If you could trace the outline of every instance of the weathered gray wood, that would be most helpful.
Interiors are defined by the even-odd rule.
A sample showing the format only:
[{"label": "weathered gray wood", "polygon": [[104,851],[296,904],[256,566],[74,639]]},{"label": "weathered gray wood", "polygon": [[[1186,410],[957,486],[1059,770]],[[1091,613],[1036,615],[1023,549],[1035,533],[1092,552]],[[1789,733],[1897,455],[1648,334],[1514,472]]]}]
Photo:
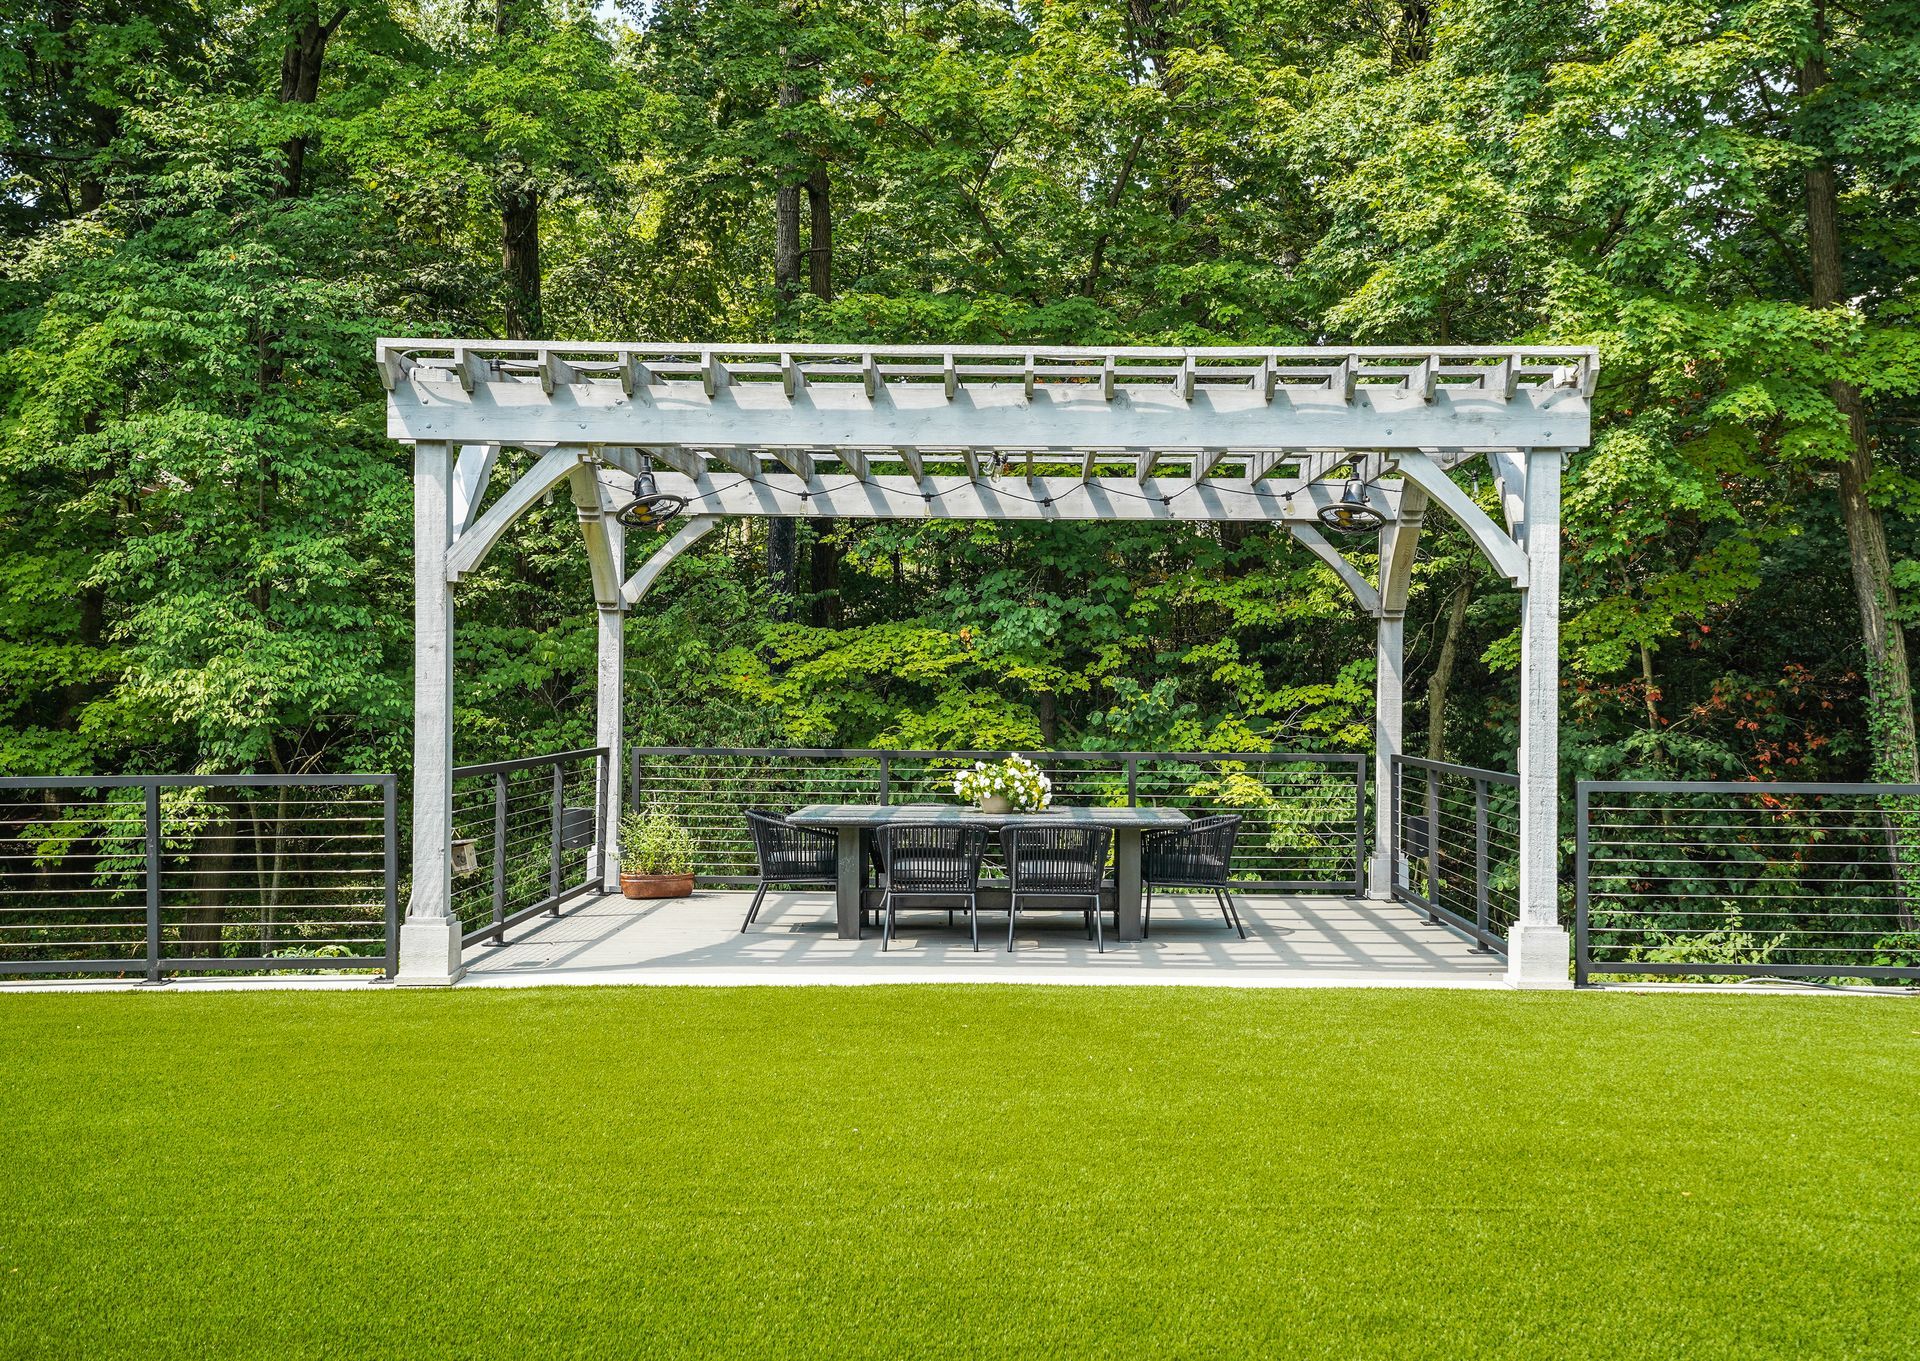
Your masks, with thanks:
[{"label": "weathered gray wood", "polygon": [[[789,474],[764,473],[750,480],[723,473],[695,480],[663,472],[657,480],[661,490],[688,498],[688,515],[832,517],[866,519],[1086,520],[1316,522],[1319,507],[1339,501],[1340,489],[1323,483],[1213,481],[1199,486],[1184,476],[1154,479],[1142,485],[1128,477],[1097,478],[1088,483],[1075,476],[991,477],[930,476],[919,482],[897,475],[839,479],[832,477],[803,482]],[[1389,484],[1370,487],[1369,500],[1390,518],[1398,514],[1400,488]]]},{"label": "weathered gray wood", "polygon": [[468,529],[478,515],[500,447],[496,442],[462,447],[453,472],[453,492],[452,527],[456,535]]},{"label": "weathered gray wood", "polygon": [[713,516],[699,516],[684,522],[667,542],[656,549],[624,585],[621,593],[624,606],[630,609],[640,602],[667,566],[721,523],[721,518]]},{"label": "weathered gray wood", "polygon": [[568,478],[579,464],[583,448],[562,446],[549,450],[455,541],[445,556],[448,581],[459,581],[463,575],[476,569],[505,530],[536,500],[561,481]]},{"label": "weathered gray wood", "polygon": [[1136,826],[1118,826],[1115,831],[1114,857],[1117,904],[1117,936],[1121,941],[1143,940],[1145,934],[1143,906],[1142,859],[1143,842],[1142,827]]},{"label": "weathered gray wood", "polygon": [[1528,558],[1532,569],[1522,599],[1519,735],[1516,766],[1519,780],[1518,874],[1516,919],[1508,936],[1508,980],[1520,986],[1568,987],[1569,935],[1559,923],[1559,875],[1560,865],[1558,775],[1560,536],[1560,452],[1534,449],[1525,456],[1525,515]]},{"label": "weathered gray wood", "polygon": [[628,394],[613,380],[562,386],[549,395],[538,381],[480,381],[469,391],[446,372],[418,365],[389,394],[389,432],[395,439],[512,442],[522,440],[629,445],[861,447],[910,444],[925,448],[1083,449],[1090,446],[1142,450],[1220,446],[1291,448],[1416,449],[1425,446],[1470,447],[1584,446],[1589,440],[1589,403],[1571,388],[1521,387],[1510,400],[1482,388],[1437,387],[1429,401],[1417,385],[1357,386],[1350,401],[1338,389],[1282,387],[1270,399],[1250,386],[1198,386],[1188,398],[1181,385],[1122,385],[1109,400],[1097,384],[1037,382],[1030,398],[1018,384],[961,384],[950,399],[940,386],[888,382],[870,397],[861,383],[814,383],[789,396],[781,382],[657,382]]},{"label": "weathered gray wood", "polygon": [[840,939],[859,939],[861,935],[860,922],[860,903],[863,854],[861,825],[856,823],[833,824],[837,828],[836,867],[836,905],[837,933]]},{"label": "weathered gray wood", "polygon": [[611,498],[598,469],[592,464],[576,463],[569,472],[570,487],[588,558],[591,582],[597,607],[617,610],[621,597],[621,570],[614,551]]},{"label": "weathered gray wood", "polygon": [[1361,609],[1371,615],[1378,615],[1381,607],[1380,595],[1374,586],[1365,579],[1354,565],[1310,523],[1296,522],[1288,524],[1289,531],[1295,539],[1330,566],[1352,593]]},{"label": "weathered gray wood", "polygon": [[1121,940],[1141,938],[1141,860],[1142,832],[1152,828],[1178,828],[1191,820],[1179,810],[1141,807],[1117,808],[1061,807],[1042,813],[987,814],[958,804],[894,805],[808,805],[788,815],[788,821],[798,825],[834,830],[837,834],[836,914],[838,934],[842,939],[858,939],[861,892],[862,832],[894,823],[917,822],[976,824],[996,830],[1012,824],[1105,826],[1115,831],[1115,858]]},{"label": "weathered gray wood", "polygon": [[1113,807],[1059,806],[1044,812],[988,814],[968,805],[947,803],[939,804],[823,804],[807,805],[788,815],[787,820],[797,825],[830,828],[857,827],[874,828],[901,822],[976,823],[993,828],[1030,822],[1036,825],[1068,824],[1133,829],[1175,828],[1187,825],[1190,819],[1177,809],[1142,807]]},{"label": "weathered gray wood", "polygon": [[1494,566],[1515,586],[1526,586],[1529,561],[1523,549],[1486,515],[1472,499],[1423,453],[1400,454],[1398,466],[1403,477],[1417,486],[1448,511],[1482,550]]}]

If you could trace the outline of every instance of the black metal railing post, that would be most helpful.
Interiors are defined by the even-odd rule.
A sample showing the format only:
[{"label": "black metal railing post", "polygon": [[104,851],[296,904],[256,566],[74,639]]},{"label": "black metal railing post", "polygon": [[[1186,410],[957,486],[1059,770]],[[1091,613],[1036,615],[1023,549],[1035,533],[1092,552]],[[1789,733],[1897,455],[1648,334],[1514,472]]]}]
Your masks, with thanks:
[{"label": "black metal railing post", "polygon": [[603,752],[595,755],[594,843],[596,852],[592,868],[592,886],[598,890],[604,890],[607,870],[608,795],[613,776],[610,766],[610,754]]},{"label": "black metal railing post", "polygon": [[397,779],[389,773],[380,777],[383,797],[384,889],[385,950],[384,955],[385,976],[390,980],[397,975],[399,938]]},{"label": "black metal railing post", "polygon": [[146,917],[146,981],[153,984],[161,983],[161,880],[163,861],[159,784],[155,781],[146,784],[144,790],[144,818]]},{"label": "black metal railing post", "polygon": [[878,792],[878,803],[886,807],[891,801],[891,753],[883,751],[879,757]]},{"label": "black metal railing post", "polygon": [[1363,897],[1366,892],[1366,862],[1368,845],[1367,826],[1367,792],[1368,775],[1366,758],[1355,756],[1355,816],[1353,897]]},{"label": "black metal railing post", "polygon": [[1389,840],[1387,870],[1389,882],[1386,890],[1392,894],[1399,887],[1401,849],[1403,837],[1402,824],[1404,816],[1403,785],[1401,760],[1398,756],[1391,758],[1389,774],[1391,803],[1389,810]]},{"label": "black metal railing post", "polygon": [[1127,786],[1127,806],[1130,808],[1138,806],[1137,791],[1139,767],[1139,756],[1130,755],[1125,758],[1125,766]]},{"label": "black metal railing post", "polygon": [[1490,785],[1483,777],[1474,780],[1475,800],[1475,839],[1476,925],[1483,938],[1489,930],[1489,817]]},{"label": "black metal railing post", "polygon": [[552,762],[552,783],[550,829],[550,886],[551,914],[558,916],[562,889],[562,826],[564,814],[564,760],[557,759]]},{"label": "black metal railing post", "polygon": [[492,906],[491,919],[494,930],[493,943],[504,944],[504,923],[506,907],[506,857],[508,833],[508,776],[503,772],[495,774],[492,871]]},{"label": "black metal railing post", "polygon": [[1576,784],[1576,871],[1575,875],[1576,917],[1574,968],[1576,987],[1585,986],[1589,980],[1589,878],[1590,856],[1589,819],[1589,787],[1587,782],[1579,780]]},{"label": "black metal railing post", "polygon": [[[1425,772],[1424,805],[1427,824],[1426,853],[1427,896],[1431,905],[1439,905],[1442,893],[1441,873],[1439,779],[1436,772],[1429,770]],[[1439,917],[1430,908],[1429,920],[1437,924]]]}]

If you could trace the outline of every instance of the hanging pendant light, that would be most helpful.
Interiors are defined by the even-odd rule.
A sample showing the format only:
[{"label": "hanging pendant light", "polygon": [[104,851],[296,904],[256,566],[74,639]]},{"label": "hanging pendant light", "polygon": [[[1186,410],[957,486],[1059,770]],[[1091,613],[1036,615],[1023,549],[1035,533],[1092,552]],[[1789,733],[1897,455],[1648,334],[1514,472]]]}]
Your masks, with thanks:
[{"label": "hanging pendant light", "polygon": [[617,513],[616,517],[621,524],[629,528],[647,530],[657,529],[680,514],[686,508],[686,498],[675,494],[660,492],[653,476],[650,457],[642,454],[641,469],[635,480],[635,499]]},{"label": "hanging pendant light", "polygon": [[1385,515],[1367,502],[1365,482],[1356,476],[1347,480],[1339,502],[1320,507],[1317,518],[1326,527],[1341,533],[1357,535],[1378,532],[1385,523]]}]

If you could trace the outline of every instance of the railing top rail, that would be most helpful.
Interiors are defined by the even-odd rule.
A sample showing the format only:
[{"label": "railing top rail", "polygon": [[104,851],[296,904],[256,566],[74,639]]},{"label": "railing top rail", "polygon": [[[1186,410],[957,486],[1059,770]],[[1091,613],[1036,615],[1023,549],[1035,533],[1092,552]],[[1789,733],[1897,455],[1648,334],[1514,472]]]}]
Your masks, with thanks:
[{"label": "railing top rail", "polygon": [[[979,759],[1009,755],[1015,749],[949,750],[854,748],[690,747],[630,747],[630,756],[754,756],[787,759],[830,758]],[[1368,757],[1355,753],[1104,751],[1054,751],[1018,749],[1036,759],[1076,761],[1108,761],[1171,760],[1191,762],[1318,762],[1332,764],[1364,764]]]},{"label": "railing top rail", "polygon": [[588,757],[604,757],[609,749],[605,747],[591,747],[491,763],[455,767],[452,773],[454,779],[491,774],[504,774],[526,769],[559,764]]},{"label": "railing top rail", "polygon": [[1518,786],[1520,778],[1515,774],[1408,756],[1394,756],[1394,764],[1446,774],[1453,774],[1496,783]]},{"label": "railing top rail", "polygon": [[1867,797],[1920,795],[1920,784],[1729,781],[1600,781],[1582,780],[1577,783],[1581,792],[1798,794],[1863,796]]},{"label": "railing top rail", "polygon": [[175,774],[110,776],[104,775],[23,777],[0,777],[0,790],[97,788],[178,787],[285,787],[390,786],[398,779],[393,773],[344,773],[340,774],[253,774],[204,776]]}]

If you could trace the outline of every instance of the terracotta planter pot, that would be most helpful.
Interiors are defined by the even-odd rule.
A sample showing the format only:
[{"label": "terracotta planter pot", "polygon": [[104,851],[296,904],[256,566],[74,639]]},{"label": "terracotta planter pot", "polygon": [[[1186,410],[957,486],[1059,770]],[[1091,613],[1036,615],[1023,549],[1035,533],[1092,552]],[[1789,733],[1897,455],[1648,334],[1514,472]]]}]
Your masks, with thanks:
[{"label": "terracotta planter pot", "polygon": [[633,874],[624,871],[619,875],[623,896],[629,899],[653,899],[686,897],[691,895],[694,884],[694,874],[668,875]]}]

